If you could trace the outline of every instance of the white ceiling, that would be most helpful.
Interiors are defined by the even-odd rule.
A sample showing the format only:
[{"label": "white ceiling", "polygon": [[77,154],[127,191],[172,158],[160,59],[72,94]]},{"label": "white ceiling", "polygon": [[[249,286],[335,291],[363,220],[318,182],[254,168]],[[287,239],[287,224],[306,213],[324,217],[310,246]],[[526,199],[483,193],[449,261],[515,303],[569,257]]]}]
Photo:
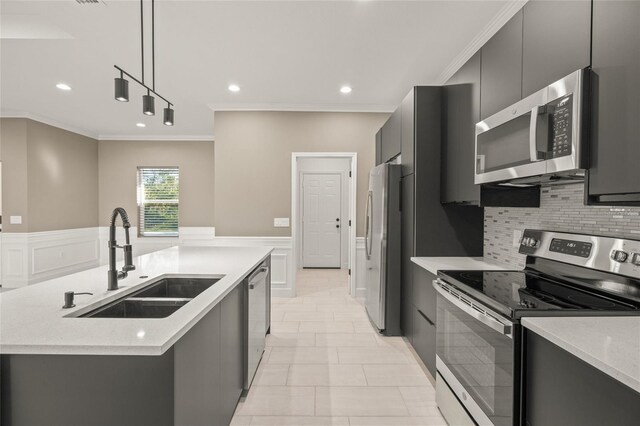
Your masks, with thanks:
[{"label": "white ceiling", "polygon": [[[157,0],[156,5],[156,90],[175,104],[176,124],[173,128],[162,125],[161,113],[164,105],[156,98],[156,117],[146,117],[141,112],[141,88],[131,81],[129,104],[113,100],[114,63],[140,77],[140,32],[139,2],[106,0],[99,4],[81,5],[74,1],[12,1],[2,0],[0,60],[1,81],[0,104],[3,116],[27,116],[101,138],[210,138],[213,134],[213,110],[390,111],[398,104],[412,85],[439,84],[482,39],[486,38],[516,11],[511,1],[173,1]],[[62,92],[54,86],[63,81],[72,87],[71,92]],[[352,85],[353,93],[346,95],[338,92],[342,84]],[[232,82],[242,87],[240,93],[231,93],[226,88]],[[147,84],[151,78],[150,56],[147,62]],[[146,122],[147,128],[136,128],[136,122]],[[150,10],[151,1],[145,0],[145,7]]]}]

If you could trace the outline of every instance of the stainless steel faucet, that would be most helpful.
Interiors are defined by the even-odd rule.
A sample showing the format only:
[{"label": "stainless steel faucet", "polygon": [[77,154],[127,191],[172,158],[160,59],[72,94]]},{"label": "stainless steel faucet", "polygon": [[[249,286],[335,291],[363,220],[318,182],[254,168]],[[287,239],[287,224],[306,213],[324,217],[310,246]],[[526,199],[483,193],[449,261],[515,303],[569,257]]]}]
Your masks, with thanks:
[{"label": "stainless steel faucet", "polygon": [[[129,231],[130,225],[127,213],[123,208],[119,207],[113,210],[110,221],[109,238],[108,246],[109,250],[108,290],[114,290],[118,289],[118,280],[126,278],[130,270],[135,270],[135,266],[133,264],[132,247],[130,244]],[[121,216],[126,238],[125,244],[121,246],[117,245],[115,221],[118,215]],[[116,270],[116,248],[122,248],[124,251],[124,259],[125,263],[121,271]]]}]

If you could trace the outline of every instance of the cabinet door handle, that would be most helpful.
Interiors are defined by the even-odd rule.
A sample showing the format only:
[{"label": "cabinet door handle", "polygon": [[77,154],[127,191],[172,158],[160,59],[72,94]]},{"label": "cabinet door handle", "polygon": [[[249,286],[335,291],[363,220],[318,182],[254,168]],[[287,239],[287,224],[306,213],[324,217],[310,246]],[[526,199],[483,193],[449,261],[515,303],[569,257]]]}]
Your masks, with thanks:
[{"label": "cabinet door handle", "polygon": [[435,327],[436,326],[434,322],[433,322],[419,309],[417,309],[418,313],[431,325]]}]

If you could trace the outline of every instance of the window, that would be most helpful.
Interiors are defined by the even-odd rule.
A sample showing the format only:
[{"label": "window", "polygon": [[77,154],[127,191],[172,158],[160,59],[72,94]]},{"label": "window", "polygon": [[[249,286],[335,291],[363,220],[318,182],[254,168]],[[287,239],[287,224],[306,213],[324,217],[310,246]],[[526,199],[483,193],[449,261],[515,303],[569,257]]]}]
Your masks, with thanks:
[{"label": "window", "polygon": [[139,217],[138,228],[139,236],[147,236],[178,237],[179,187],[179,171],[177,167],[138,167],[138,188],[137,192]]}]

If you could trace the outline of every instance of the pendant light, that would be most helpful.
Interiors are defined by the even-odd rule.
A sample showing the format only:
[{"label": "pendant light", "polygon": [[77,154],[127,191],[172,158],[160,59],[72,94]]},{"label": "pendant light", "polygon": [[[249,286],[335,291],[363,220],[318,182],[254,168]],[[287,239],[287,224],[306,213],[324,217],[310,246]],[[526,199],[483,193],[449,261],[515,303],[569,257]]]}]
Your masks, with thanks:
[{"label": "pendant light", "polygon": [[155,101],[154,97],[150,95],[150,91],[148,89],[147,94],[148,95],[143,95],[143,113],[146,115],[151,115],[151,116],[155,115]]},{"label": "pendant light", "polygon": [[169,104],[165,109],[164,107],[164,112],[163,123],[168,126],[173,126],[174,124],[174,110],[170,108],[172,107]]},{"label": "pendant light", "polygon": [[144,45],[144,0],[140,0],[141,48],[141,80],[137,79],[117,65],[113,65],[120,73],[120,77],[115,78],[115,99],[122,102],[129,102],[129,94],[128,81],[123,77],[125,75],[143,87],[148,92],[142,97],[143,109],[143,114],[151,116],[155,115],[155,98],[152,93],[167,103],[167,108],[164,108],[163,123],[168,126],[174,126],[174,111],[172,108],[173,104],[157,92],[155,90],[155,0],[151,0],[151,5],[152,9],[151,20],[152,29],[151,33],[152,37],[151,43],[152,51],[152,85],[150,87],[145,84],[145,68]]},{"label": "pendant light", "polygon": [[115,100],[122,102],[129,102],[129,94],[128,81],[123,78],[123,74],[121,71],[120,77],[115,79]]}]

